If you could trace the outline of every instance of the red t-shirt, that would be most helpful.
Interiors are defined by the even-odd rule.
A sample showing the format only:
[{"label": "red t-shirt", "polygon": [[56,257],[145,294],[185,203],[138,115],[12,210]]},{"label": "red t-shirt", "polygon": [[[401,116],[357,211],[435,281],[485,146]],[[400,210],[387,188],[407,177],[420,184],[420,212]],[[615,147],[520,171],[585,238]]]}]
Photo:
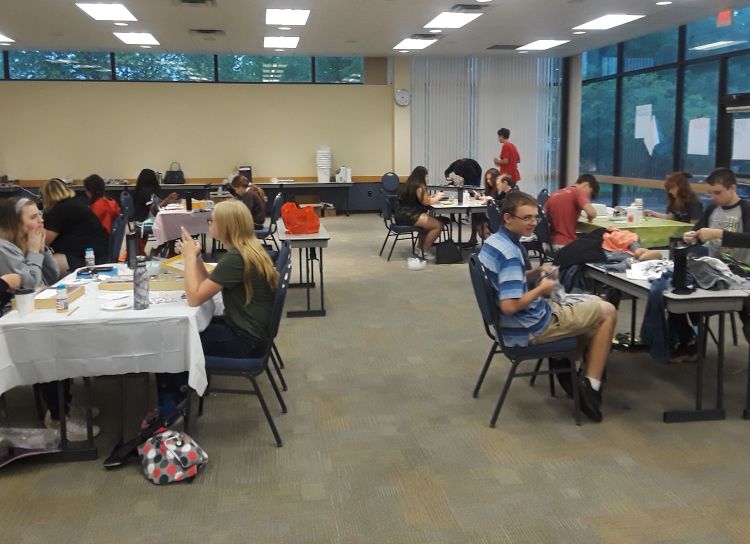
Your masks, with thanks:
[{"label": "red t-shirt", "polygon": [[577,186],[573,185],[557,191],[550,196],[544,207],[548,217],[551,229],[551,240],[553,245],[566,245],[576,239],[576,224],[579,218],[581,211],[585,205],[589,203],[589,199],[585,192]]},{"label": "red t-shirt", "polygon": [[513,181],[516,182],[520,181],[520,175],[518,169],[518,164],[521,159],[516,147],[510,142],[506,141],[502,146],[500,154],[500,160],[507,159],[509,163],[499,166],[500,175],[507,174],[511,176]]},{"label": "red t-shirt", "polygon": [[105,197],[103,197],[96,200],[90,207],[99,220],[107,233],[111,233],[112,224],[114,220],[120,213],[120,207],[115,200]]}]

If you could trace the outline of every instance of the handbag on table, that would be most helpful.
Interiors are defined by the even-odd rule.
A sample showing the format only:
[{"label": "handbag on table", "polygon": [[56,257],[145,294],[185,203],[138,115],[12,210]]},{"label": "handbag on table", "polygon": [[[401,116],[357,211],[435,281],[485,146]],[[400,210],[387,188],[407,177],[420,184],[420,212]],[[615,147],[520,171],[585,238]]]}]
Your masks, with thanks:
[{"label": "handbag on table", "polygon": [[165,174],[163,180],[164,184],[185,184],[185,177],[181,167],[180,163],[175,161],[176,162],[172,162]]}]

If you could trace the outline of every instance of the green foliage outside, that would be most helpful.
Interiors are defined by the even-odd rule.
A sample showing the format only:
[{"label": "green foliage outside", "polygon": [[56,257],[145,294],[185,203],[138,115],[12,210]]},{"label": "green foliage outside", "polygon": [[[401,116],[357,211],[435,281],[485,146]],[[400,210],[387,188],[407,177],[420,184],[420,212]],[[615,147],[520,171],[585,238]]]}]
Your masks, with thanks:
[{"label": "green foliage outside", "polygon": [[31,80],[35,79],[84,80],[111,80],[111,71],[110,54],[103,52],[52,51],[9,51],[9,70],[11,79]]},{"label": "green foliage outside", "polygon": [[728,62],[728,79],[727,92],[731,94],[738,93],[750,93],[750,54],[742,56],[730,58]]},{"label": "green foliage outside", "polygon": [[364,61],[362,57],[315,57],[316,82],[325,83],[364,83]]},{"label": "green foliage outside", "polygon": [[[682,169],[689,171],[696,175],[707,175],[714,169],[716,154],[717,100],[719,86],[719,61],[705,63],[687,66],[685,69],[683,97],[682,136],[681,140],[682,160]],[[687,153],[690,119],[709,118],[711,122],[708,155],[696,155]]]},{"label": "green foliage outside", "polygon": [[580,168],[582,172],[606,174],[613,174],[614,125],[615,121],[615,80],[608,80],[583,85],[582,93],[580,141]]},{"label": "green foliage outside", "polygon": [[218,55],[219,82],[312,82],[311,57],[233,55]]},{"label": "green foliage outside", "polygon": [[623,54],[624,71],[630,71],[644,69],[666,64],[676,62],[678,53],[678,28],[675,27],[664,31],[639,37],[625,42]]},{"label": "green foliage outside", "polygon": [[117,79],[125,81],[181,81],[214,82],[214,68],[213,55],[203,54],[163,53],[147,53],[136,52],[132,53],[115,53],[115,69]]}]

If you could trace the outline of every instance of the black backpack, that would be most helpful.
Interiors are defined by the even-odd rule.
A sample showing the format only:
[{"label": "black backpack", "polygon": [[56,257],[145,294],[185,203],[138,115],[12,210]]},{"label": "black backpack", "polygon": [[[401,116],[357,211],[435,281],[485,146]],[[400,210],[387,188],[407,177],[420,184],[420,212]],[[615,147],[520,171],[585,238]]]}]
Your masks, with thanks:
[{"label": "black backpack", "polygon": [[451,264],[463,262],[463,257],[459,248],[455,242],[451,240],[446,240],[436,245],[436,264]]}]

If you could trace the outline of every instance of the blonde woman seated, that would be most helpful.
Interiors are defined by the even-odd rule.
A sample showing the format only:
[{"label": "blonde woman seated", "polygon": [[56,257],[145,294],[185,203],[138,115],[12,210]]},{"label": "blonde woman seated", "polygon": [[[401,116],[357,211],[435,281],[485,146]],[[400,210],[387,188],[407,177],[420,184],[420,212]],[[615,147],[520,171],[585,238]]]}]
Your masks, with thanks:
[{"label": "blonde woman seated", "polygon": [[[181,249],[185,265],[185,288],[188,304],[198,306],[221,292],[225,310],[224,317],[215,318],[200,335],[205,355],[236,357],[259,357],[263,355],[270,340],[270,324],[275,290],[278,284],[279,275],[267,253],[254,234],[253,219],[247,207],[239,199],[218,203],[209,222],[209,236],[222,242],[227,249],[214,270],[209,273],[200,257],[201,246],[183,228]],[[179,413],[177,409],[186,396],[187,373],[177,374],[162,374],[157,376],[159,399],[158,417],[163,417],[168,421]]]}]

